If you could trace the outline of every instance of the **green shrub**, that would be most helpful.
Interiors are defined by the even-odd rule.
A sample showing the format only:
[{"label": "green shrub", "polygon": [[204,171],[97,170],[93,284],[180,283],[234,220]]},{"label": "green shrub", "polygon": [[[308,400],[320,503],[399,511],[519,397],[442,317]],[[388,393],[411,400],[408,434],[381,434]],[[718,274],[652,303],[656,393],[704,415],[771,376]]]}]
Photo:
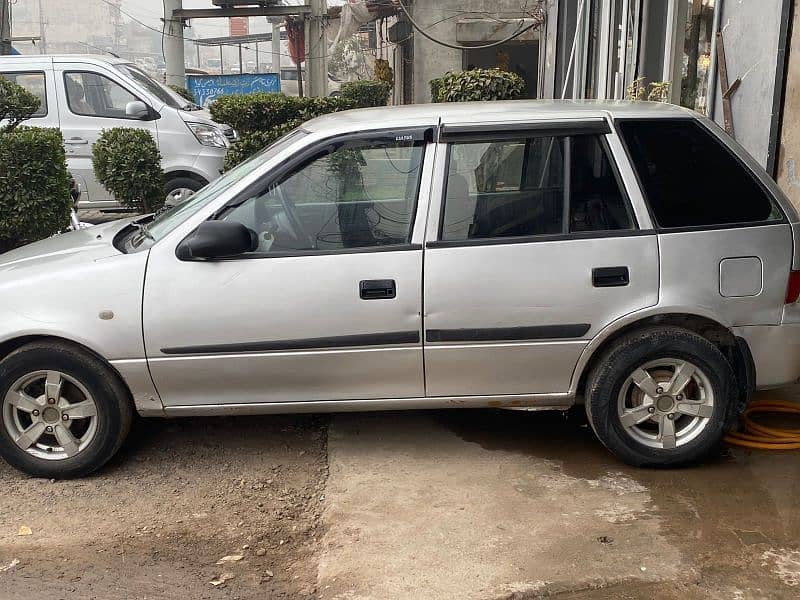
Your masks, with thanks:
[{"label": "green shrub", "polygon": [[165,201],[163,172],[161,168],[161,156],[156,142],[147,130],[132,128],[115,128],[103,131],[93,148],[93,165],[97,179],[124,206],[146,213],[153,212],[159,209]]},{"label": "green shrub", "polygon": [[220,96],[209,108],[214,121],[230,125],[241,134],[245,134],[257,131],[264,132],[298,117],[303,106],[303,99],[278,93],[256,93],[252,94]]},{"label": "green shrub", "polygon": [[277,94],[255,93],[256,94],[222,96],[212,104],[210,108],[213,120],[228,124],[238,131],[242,138],[228,151],[225,163],[225,170],[229,169],[248,158],[303,122],[325,114],[356,108],[357,104],[353,99],[340,97],[306,97],[302,98]]},{"label": "green shrub", "polygon": [[388,81],[366,80],[345,83],[341,89],[341,97],[347,99],[352,100],[359,108],[379,106],[386,106],[392,92],[392,86]]},{"label": "green shrub", "polygon": [[59,130],[22,127],[12,132],[0,134],[0,252],[4,252],[31,242],[52,236],[68,227],[72,203],[62,134]]},{"label": "green shrub", "polygon": [[302,120],[296,119],[276,127],[264,132],[253,132],[246,134],[240,138],[238,142],[231,147],[225,158],[225,170],[229,170],[268,146],[287,133],[302,124]]},{"label": "green shrub", "polygon": [[184,87],[176,85],[169,85],[170,89],[171,89],[180,96],[190,102],[195,103],[194,97],[191,91]]},{"label": "green shrub", "polygon": [[430,87],[433,102],[453,102],[520,99],[525,93],[525,82],[519,75],[498,69],[476,69],[457,73],[447,72],[443,77],[430,81]]},{"label": "green shrub", "polygon": [[8,133],[15,129],[20,123],[29,118],[40,108],[40,100],[34,95],[18,85],[1,76],[0,77],[0,122],[7,121],[6,125],[0,127],[0,133]]}]

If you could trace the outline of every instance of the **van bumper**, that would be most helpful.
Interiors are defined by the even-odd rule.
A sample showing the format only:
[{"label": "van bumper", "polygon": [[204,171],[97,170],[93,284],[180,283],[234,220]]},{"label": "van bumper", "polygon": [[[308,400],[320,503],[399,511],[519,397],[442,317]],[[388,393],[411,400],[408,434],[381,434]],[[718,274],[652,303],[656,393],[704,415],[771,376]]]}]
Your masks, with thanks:
[{"label": "van bumper", "polygon": [[733,333],[747,342],[753,359],[756,373],[756,389],[765,389],[797,383],[800,378],[800,323],[792,323],[773,326],[748,326],[732,328]]}]

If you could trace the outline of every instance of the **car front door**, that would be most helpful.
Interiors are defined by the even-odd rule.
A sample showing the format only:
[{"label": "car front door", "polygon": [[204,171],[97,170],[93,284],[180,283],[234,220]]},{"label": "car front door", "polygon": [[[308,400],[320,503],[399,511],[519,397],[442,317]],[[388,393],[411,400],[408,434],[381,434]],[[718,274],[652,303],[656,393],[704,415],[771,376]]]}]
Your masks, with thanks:
[{"label": "car front door", "polygon": [[134,127],[148,130],[158,142],[156,120],[142,120],[126,116],[126,107],[129,102],[142,100],[108,72],[88,71],[85,64],[56,63],[56,83],[60,98],[65,99],[61,108],[61,126],[67,157],[68,169],[77,180],[85,183],[80,204],[85,207],[105,208],[117,206],[111,194],[98,182],[94,174],[92,159],[92,148],[103,130],[118,127]]},{"label": "car front door", "polygon": [[567,396],[577,360],[591,338],[620,316],[657,303],[659,290],[658,243],[653,231],[641,231],[609,150],[608,125],[602,120],[583,123],[552,123],[526,131],[524,126],[475,133],[474,127],[444,127],[447,159],[436,168],[442,179],[441,208],[431,212],[424,270],[426,383],[428,396],[508,396],[509,403],[518,402],[518,396],[537,394]]},{"label": "car front door", "polygon": [[258,248],[251,253],[225,260],[179,260],[173,245],[156,244],[151,251],[144,297],[144,333],[150,370],[164,404],[171,408],[204,405],[244,408],[257,403],[298,403],[294,410],[315,401],[424,397],[421,328],[422,239],[432,156],[423,131],[402,131],[356,134],[314,145],[283,162],[278,171],[228,204],[215,218],[243,223],[257,236]]}]

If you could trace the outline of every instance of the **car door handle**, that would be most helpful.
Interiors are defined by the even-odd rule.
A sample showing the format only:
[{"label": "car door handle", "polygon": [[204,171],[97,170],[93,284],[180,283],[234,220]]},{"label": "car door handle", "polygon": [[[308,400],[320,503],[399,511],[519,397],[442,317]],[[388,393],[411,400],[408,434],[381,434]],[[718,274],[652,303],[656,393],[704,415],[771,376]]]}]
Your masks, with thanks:
[{"label": "car door handle", "polygon": [[396,284],[394,280],[362,280],[359,285],[360,294],[360,298],[365,300],[382,299],[392,299],[396,297]]},{"label": "car door handle", "polygon": [[629,285],[630,279],[629,274],[629,270],[627,266],[618,266],[616,267],[593,268],[592,273],[592,282],[594,287],[620,287]]},{"label": "car door handle", "polygon": [[86,145],[88,144],[88,140],[82,138],[78,138],[77,137],[73,138],[65,139],[64,143],[68,145]]}]

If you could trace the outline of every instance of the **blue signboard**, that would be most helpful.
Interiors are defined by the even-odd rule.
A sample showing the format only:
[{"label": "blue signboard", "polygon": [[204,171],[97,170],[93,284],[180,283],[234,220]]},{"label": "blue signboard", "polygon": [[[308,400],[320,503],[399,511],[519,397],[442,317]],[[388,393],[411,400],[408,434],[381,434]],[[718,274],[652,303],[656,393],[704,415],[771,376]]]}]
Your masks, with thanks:
[{"label": "blue signboard", "polygon": [[187,75],[187,88],[193,95],[197,104],[207,108],[218,96],[233,94],[246,94],[258,92],[276,93],[281,91],[279,74],[272,73],[256,74],[204,75]]}]

